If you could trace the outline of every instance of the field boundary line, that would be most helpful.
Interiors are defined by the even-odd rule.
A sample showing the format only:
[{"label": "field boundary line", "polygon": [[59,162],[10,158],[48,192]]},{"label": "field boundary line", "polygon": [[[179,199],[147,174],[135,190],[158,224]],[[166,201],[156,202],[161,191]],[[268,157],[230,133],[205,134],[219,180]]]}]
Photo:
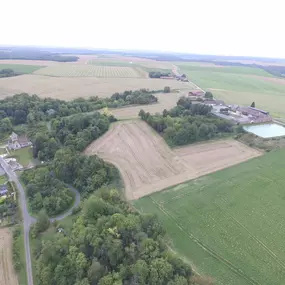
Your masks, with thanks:
[{"label": "field boundary line", "polygon": [[243,225],[235,218],[230,214],[229,214],[227,210],[222,209],[220,206],[215,203],[216,207],[217,207],[223,212],[225,217],[229,217],[237,224],[247,232],[253,239],[254,240],[265,249],[265,250],[272,258],[276,260],[279,265],[284,269],[285,269],[285,265],[282,260],[280,260],[278,256],[271,250],[261,241],[255,236]]},{"label": "field boundary line", "polygon": [[213,250],[207,246],[205,245],[197,238],[191,233],[188,232],[184,227],[180,225],[174,217],[161,206],[151,197],[150,198],[151,200],[158,208],[160,210],[166,215],[171,218],[179,229],[183,232],[192,240],[197,244],[205,251],[207,252],[213,257],[224,264],[235,273],[246,280],[252,284],[257,285],[261,285],[259,282],[246,275],[241,269],[237,267],[229,261],[221,256]]}]

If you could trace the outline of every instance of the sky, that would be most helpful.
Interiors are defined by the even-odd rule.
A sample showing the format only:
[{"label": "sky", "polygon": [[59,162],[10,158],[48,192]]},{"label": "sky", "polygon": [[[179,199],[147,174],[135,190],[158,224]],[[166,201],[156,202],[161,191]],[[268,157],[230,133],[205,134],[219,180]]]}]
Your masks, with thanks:
[{"label": "sky", "polygon": [[202,54],[233,55],[275,57],[285,58],[284,17],[285,4],[283,0],[194,0],[85,0],[20,0],[6,1],[2,0],[0,12],[1,26],[0,45],[26,45],[122,49],[129,49],[171,51]]}]

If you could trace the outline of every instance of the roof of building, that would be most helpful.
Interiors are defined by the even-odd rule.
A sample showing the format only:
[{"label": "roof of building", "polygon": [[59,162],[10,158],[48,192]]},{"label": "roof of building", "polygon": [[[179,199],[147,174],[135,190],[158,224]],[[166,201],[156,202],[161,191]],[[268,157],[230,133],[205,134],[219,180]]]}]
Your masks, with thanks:
[{"label": "roof of building", "polygon": [[260,112],[264,114],[269,114],[269,112],[263,110],[253,107],[249,106],[248,108],[252,110]]},{"label": "roof of building", "polygon": [[18,136],[15,132],[12,132],[11,136],[9,137],[13,140],[17,140]]},{"label": "roof of building", "polygon": [[199,90],[200,91],[190,91],[189,94],[192,94],[196,96],[202,96],[206,94],[204,92]]},{"label": "roof of building", "polygon": [[20,144],[25,144],[29,143],[29,140],[26,135],[21,135],[23,136],[19,136],[18,139],[18,140]]}]

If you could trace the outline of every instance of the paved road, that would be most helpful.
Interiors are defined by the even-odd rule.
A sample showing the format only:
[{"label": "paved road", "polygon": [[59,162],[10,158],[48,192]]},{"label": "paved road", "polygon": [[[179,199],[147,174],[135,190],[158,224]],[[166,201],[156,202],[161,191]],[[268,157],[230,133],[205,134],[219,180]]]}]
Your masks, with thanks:
[{"label": "paved road", "polygon": [[70,185],[67,187],[69,187],[71,191],[75,194],[75,201],[72,207],[66,212],[61,215],[54,217],[56,218],[51,218],[50,221],[52,222],[61,220],[68,216],[72,214],[72,210],[80,204],[80,194],[75,188]]},{"label": "paved road", "polygon": [[15,173],[13,172],[9,166],[4,160],[1,156],[0,158],[0,162],[2,167],[5,171],[11,181],[14,181],[18,189],[20,196],[20,200],[22,212],[24,231],[24,244],[25,248],[26,264],[27,277],[28,281],[28,285],[33,285],[32,265],[31,260],[30,248],[29,235],[29,231],[31,224],[35,222],[36,220],[35,218],[31,217],[29,213],[28,212],[25,194],[25,192]]},{"label": "paved road", "polygon": [[[2,167],[8,176],[11,181],[15,182],[19,192],[20,196],[20,200],[22,212],[24,231],[24,244],[25,248],[26,266],[28,285],[33,285],[32,264],[31,260],[30,247],[29,234],[30,226],[37,220],[29,214],[27,207],[27,203],[26,198],[25,191],[20,182],[16,174],[12,170],[9,166],[0,155],[0,163]],[[52,222],[56,220],[61,220],[63,219],[72,213],[73,208],[78,206],[80,202],[80,194],[76,189],[69,185],[70,190],[75,193],[75,202],[71,209],[63,214],[49,220]]]}]

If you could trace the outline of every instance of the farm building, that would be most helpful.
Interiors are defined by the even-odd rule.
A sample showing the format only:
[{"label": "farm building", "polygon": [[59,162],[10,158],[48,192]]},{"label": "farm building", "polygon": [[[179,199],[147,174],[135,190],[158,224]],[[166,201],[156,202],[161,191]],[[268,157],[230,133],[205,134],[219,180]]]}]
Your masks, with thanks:
[{"label": "farm building", "polygon": [[216,106],[220,105],[218,106],[225,106],[225,102],[221,100],[206,100],[205,99],[204,104],[209,105]]},{"label": "farm building", "polygon": [[206,94],[202,91],[198,90],[199,91],[192,91],[188,92],[188,96],[191,96],[202,97]]},{"label": "farm building", "polygon": [[11,150],[19,149],[22,148],[27,147],[33,144],[29,141],[26,135],[20,136],[13,132],[10,137],[8,141],[8,148]]}]

